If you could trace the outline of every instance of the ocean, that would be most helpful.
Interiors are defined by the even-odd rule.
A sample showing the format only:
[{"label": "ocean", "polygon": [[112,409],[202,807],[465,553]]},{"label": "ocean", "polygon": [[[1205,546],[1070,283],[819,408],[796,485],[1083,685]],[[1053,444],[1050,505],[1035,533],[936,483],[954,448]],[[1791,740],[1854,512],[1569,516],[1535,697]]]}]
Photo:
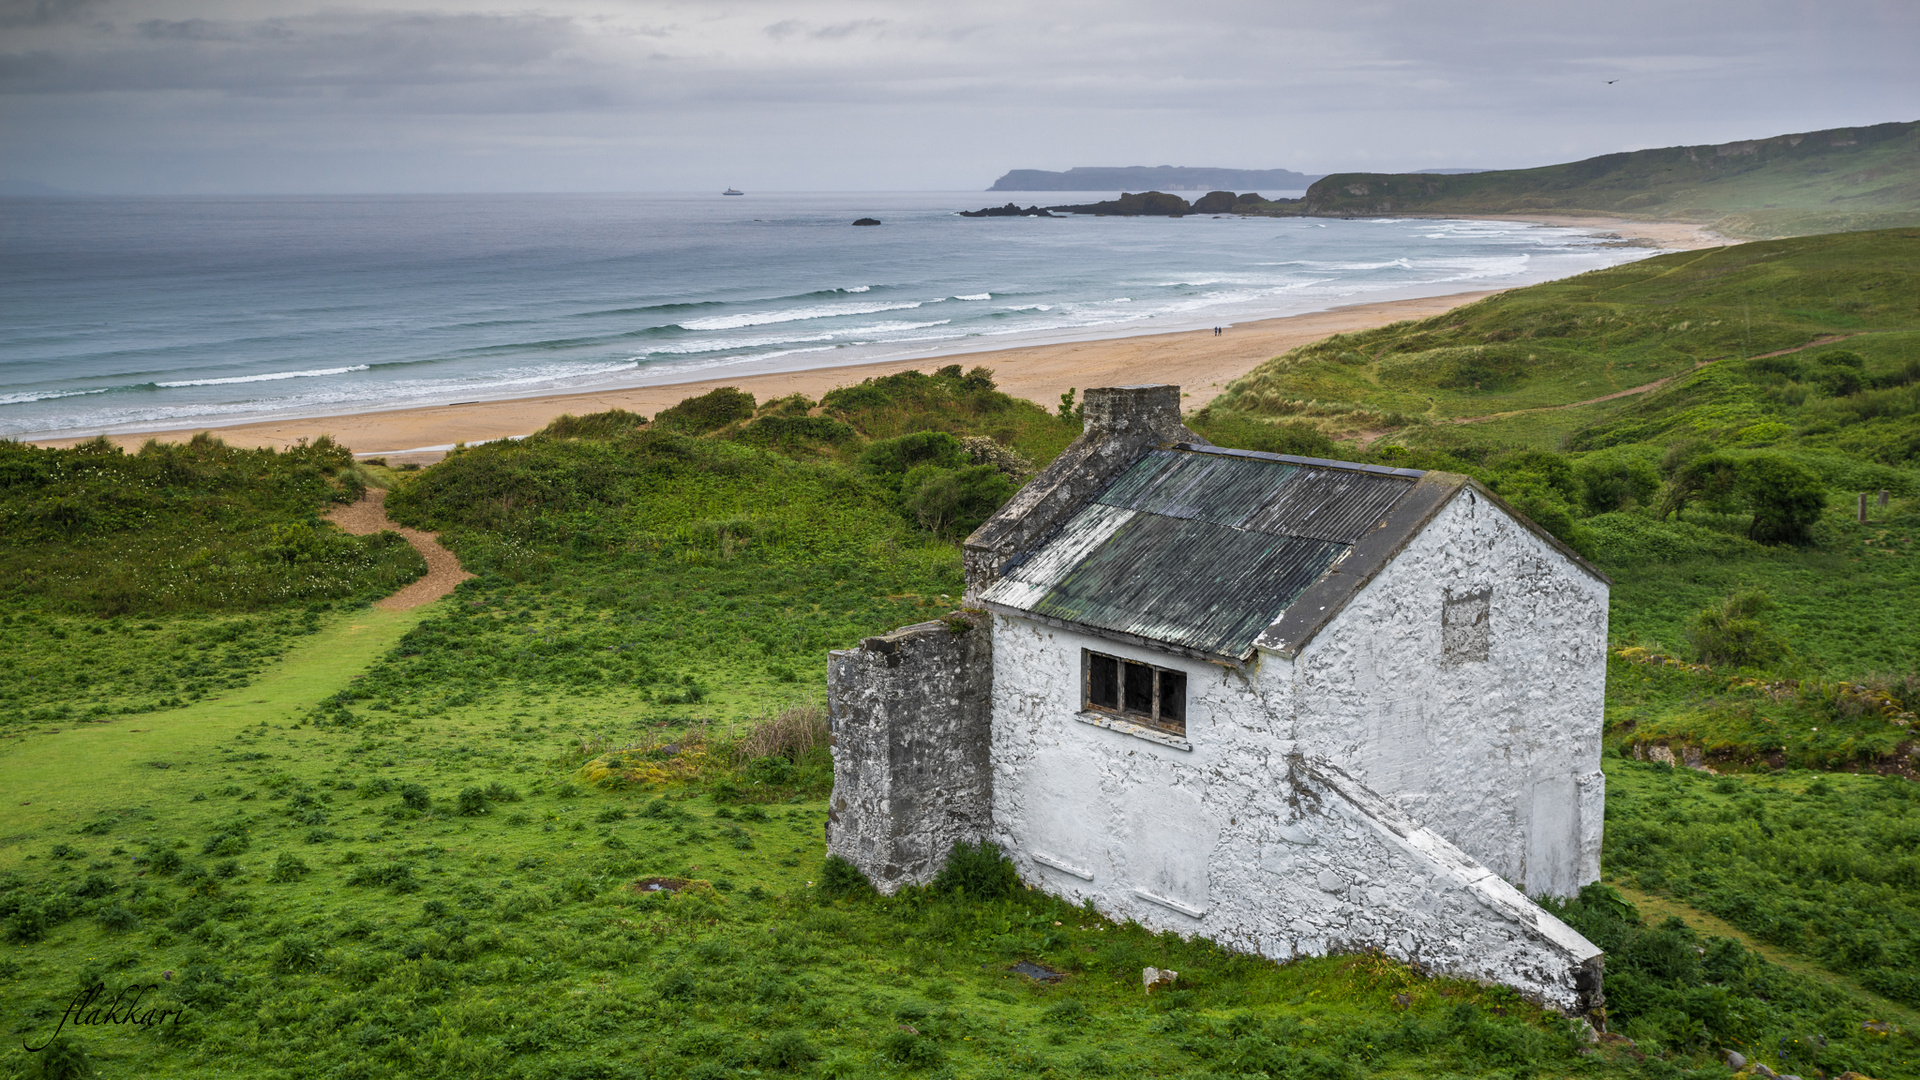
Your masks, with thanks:
[{"label": "ocean", "polygon": [[[938,193],[275,197],[0,199],[0,437],[23,438],[145,431],[548,394],[1198,328],[1358,303],[1534,283],[1651,255],[1588,230],[1469,220],[1189,218],[960,218],[956,212],[1005,200],[1005,193]],[[1116,193],[1043,193],[1022,199],[1056,205],[1108,198]],[[881,227],[851,227],[863,215],[882,219]]]}]

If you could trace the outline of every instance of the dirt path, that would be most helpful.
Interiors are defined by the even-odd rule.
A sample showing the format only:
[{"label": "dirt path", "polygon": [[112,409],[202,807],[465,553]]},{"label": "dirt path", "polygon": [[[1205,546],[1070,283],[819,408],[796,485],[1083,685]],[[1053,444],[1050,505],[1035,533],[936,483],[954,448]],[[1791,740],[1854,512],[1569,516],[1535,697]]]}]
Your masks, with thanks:
[{"label": "dirt path", "polygon": [[1861,985],[1848,976],[1835,972],[1816,961],[1784,949],[1760,942],[1724,919],[1672,898],[1640,890],[1616,880],[1608,879],[1604,882],[1615,889],[1639,910],[1648,925],[1655,925],[1669,917],[1677,917],[1703,935],[1730,938],[1740,942],[1773,963],[1833,986],[1871,1002],[1881,1011],[1883,1019],[1891,1019],[1909,1028],[1920,1028],[1920,1012],[1885,998]]},{"label": "dirt path", "polygon": [[474,576],[461,568],[455,556],[431,534],[397,525],[388,518],[384,509],[385,490],[370,487],[360,501],[333,510],[325,516],[349,534],[366,535],[390,529],[402,536],[426,559],[428,571],[425,576],[376,603],[376,607],[388,610],[403,611],[431,602],[451,593],[460,582]]}]

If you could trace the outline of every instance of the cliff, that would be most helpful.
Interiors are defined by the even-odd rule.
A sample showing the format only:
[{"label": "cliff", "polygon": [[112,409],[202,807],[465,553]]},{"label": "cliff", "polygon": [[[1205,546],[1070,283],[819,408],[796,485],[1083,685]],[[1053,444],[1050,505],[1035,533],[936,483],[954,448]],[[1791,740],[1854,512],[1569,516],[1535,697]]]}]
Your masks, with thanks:
[{"label": "cliff", "polygon": [[1024,169],[1008,171],[987,190],[994,191],[1137,191],[1146,189],[1168,191],[1224,189],[1277,191],[1305,189],[1320,177],[1284,169],[1257,170],[1164,166],[1154,167],[1133,166],[1129,167],[1077,167],[1062,172]]},{"label": "cliff", "polygon": [[1671,147],[1600,156],[1576,162],[1521,170],[1499,170],[1457,175],[1352,173],[1330,175],[1312,184],[1301,202],[1301,212],[1318,216],[1551,212],[1605,214],[1706,223],[1729,235],[1759,238],[1920,224],[1920,121],[1826,130],[1714,145]]}]

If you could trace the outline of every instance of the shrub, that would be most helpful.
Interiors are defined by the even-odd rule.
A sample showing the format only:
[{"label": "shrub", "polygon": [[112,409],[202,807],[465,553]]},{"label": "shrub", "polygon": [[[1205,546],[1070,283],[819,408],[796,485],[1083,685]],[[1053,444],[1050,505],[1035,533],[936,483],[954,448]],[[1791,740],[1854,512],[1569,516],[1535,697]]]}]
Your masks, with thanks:
[{"label": "shrub", "polygon": [[1740,488],[1752,509],[1753,517],[1748,534],[1750,539],[1767,544],[1806,544],[1811,542],[1811,527],[1825,509],[1826,491],[1820,477],[1808,468],[1780,455],[1760,454],[1747,459],[1741,466]]},{"label": "shrub", "polygon": [[250,840],[244,829],[236,826],[230,826],[214,833],[203,845],[202,854],[220,857],[229,857],[244,853],[250,846]]},{"label": "shrub", "polygon": [[618,408],[579,417],[564,413],[548,424],[539,434],[555,438],[613,438],[626,434],[647,424],[646,417]]},{"label": "shrub", "polygon": [[868,472],[895,483],[919,466],[930,465],[943,469],[958,469],[968,464],[968,455],[960,439],[943,431],[922,431],[874,442],[859,455],[858,464]]},{"label": "shrub", "polygon": [[411,865],[397,863],[360,866],[346,880],[346,884],[352,886],[388,886],[396,893],[408,893],[418,891],[420,883],[413,877]]},{"label": "shrub", "polygon": [[485,790],[477,786],[470,786],[460,791],[457,801],[457,812],[464,816],[477,816],[487,814],[489,807]]},{"label": "shrub", "polygon": [[1018,875],[1011,861],[1006,859],[996,843],[984,840],[977,845],[960,840],[953,846],[943,867],[932,883],[931,888],[940,892],[963,891],[967,896],[977,899],[996,898],[1012,894],[1020,886]]},{"label": "shrub", "polygon": [[788,1070],[800,1068],[820,1058],[820,1052],[803,1034],[792,1030],[786,1030],[775,1034],[763,1044],[760,1054],[760,1062],[763,1067]]},{"label": "shrub", "polygon": [[408,808],[424,812],[431,808],[431,795],[423,785],[409,783],[403,786],[400,790],[401,802]]},{"label": "shrub", "polygon": [[171,846],[156,844],[150,846],[146,856],[148,867],[151,873],[162,876],[172,875],[183,867],[183,857]]},{"label": "shrub", "polygon": [[825,860],[817,890],[824,899],[836,899],[870,895],[874,892],[873,886],[864,873],[843,857],[832,855]]},{"label": "shrub", "polygon": [[282,852],[276,859],[268,875],[270,881],[283,883],[295,881],[310,872],[310,868],[298,857],[289,852]]},{"label": "shrub", "polygon": [[930,1038],[903,1030],[895,1030],[882,1041],[881,1050],[883,1056],[911,1069],[921,1069],[937,1067],[945,1061],[944,1051]]},{"label": "shrub", "polygon": [[271,968],[276,972],[286,974],[314,970],[320,965],[322,952],[321,947],[311,939],[303,936],[290,936],[280,939],[274,951]]},{"label": "shrub", "polygon": [[902,507],[924,528],[936,533],[971,533],[1013,495],[1015,487],[1005,474],[991,465],[975,465],[954,469],[946,469],[933,464],[923,464],[910,471],[901,482]]},{"label": "shrub", "polygon": [[137,929],[141,924],[141,919],[123,903],[115,902],[101,911],[97,919],[102,929],[111,932],[123,932]]},{"label": "shrub", "polygon": [[1763,668],[1783,660],[1790,652],[1786,642],[1767,627],[1760,616],[1773,607],[1772,601],[1763,593],[1755,591],[1731,594],[1720,607],[1703,609],[1689,623],[1687,635],[1698,662],[1710,665]]},{"label": "shrub", "polygon": [[90,1080],[97,1075],[93,1061],[82,1044],[69,1036],[61,1035],[53,1039],[35,1055],[39,1080]]},{"label": "shrub", "polygon": [[1648,450],[1639,452],[1621,447],[1589,453],[1575,462],[1574,473],[1581,485],[1586,512],[1591,516],[1650,504],[1659,492],[1661,479],[1657,466],[1658,453]]},{"label": "shrub", "polygon": [[700,396],[683,399],[679,404],[655,414],[654,426],[696,435],[714,431],[736,421],[751,418],[755,410],[755,400],[752,394],[730,387],[722,387]]}]

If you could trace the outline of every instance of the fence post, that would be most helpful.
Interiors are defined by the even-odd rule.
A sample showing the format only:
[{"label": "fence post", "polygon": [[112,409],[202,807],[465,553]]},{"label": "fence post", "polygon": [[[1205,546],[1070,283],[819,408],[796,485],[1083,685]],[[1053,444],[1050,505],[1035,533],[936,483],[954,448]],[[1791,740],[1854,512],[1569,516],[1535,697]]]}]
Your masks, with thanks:
[{"label": "fence post", "polygon": [[1878,497],[1878,505],[1881,507],[1887,507],[1889,500],[1889,491],[1886,489],[1880,489]]},{"label": "fence post", "polygon": [[1868,518],[1868,494],[1863,492],[1858,495],[1857,518],[1857,522],[1863,524],[1867,522]]}]

